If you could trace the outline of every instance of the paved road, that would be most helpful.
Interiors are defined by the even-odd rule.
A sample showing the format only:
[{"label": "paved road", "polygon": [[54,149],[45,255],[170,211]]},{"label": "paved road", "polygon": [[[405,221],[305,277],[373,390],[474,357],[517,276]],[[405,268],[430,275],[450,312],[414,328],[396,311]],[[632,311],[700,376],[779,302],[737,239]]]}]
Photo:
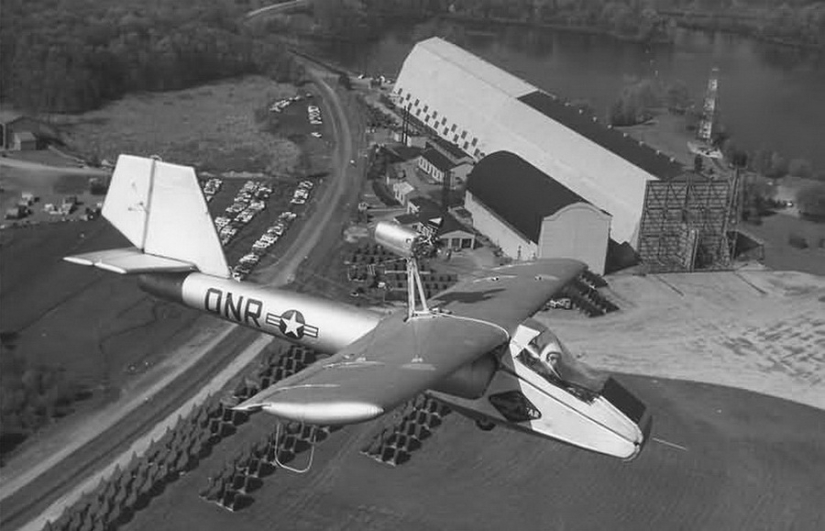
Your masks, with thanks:
[{"label": "paved road", "polygon": [[98,168],[87,167],[55,166],[5,157],[0,157],[0,166],[3,166],[33,171],[40,171],[64,174],[74,174],[86,176],[92,175],[109,176],[111,172]]},{"label": "paved road", "polygon": [[263,7],[249,12],[245,15],[247,20],[266,14],[271,14],[283,11],[288,11],[294,8],[300,7],[308,4],[308,0],[293,0],[285,2],[273,4],[273,5]]},{"label": "paved road", "polygon": [[[0,504],[4,527],[16,527],[28,522],[26,528],[37,529],[43,526],[47,516],[56,517],[63,506],[71,504],[92,481],[87,479],[93,476],[96,481],[120,459],[128,459],[135,445],[142,441],[148,446],[152,426],[174,422],[180,410],[173,406],[183,403],[201,387],[218,388],[234,374],[219,373],[221,381],[215,382],[219,370],[235,358],[253,359],[267,344],[259,341],[250,346],[261,335],[232,325],[223,325],[210,332],[211,338],[199,336],[177,352],[170,355],[169,360],[188,360],[159,373],[162,377],[151,387],[108,408],[99,415],[67,444],[34,467],[14,475],[4,474],[4,482],[0,490]],[[348,121],[337,93],[313,70],[312,75],[323,96],[337,139],[333,158],[335,170],[331,184],[326,187],[311,218],[306,221],[292,247],[263,275],[271,284],[280,285],[288,282],[314,248],[331,241],[330,235],[341,237],[337,227],[345,222],[349,208],[354,204],[359,189],[357,172],[347,163],[355,149]],[[303,267],[324,262],[324,249],[319,249]],[[163,394],[169,387],[178,388],[181,381],[187,382],[183,393]],[[232,349],[226,348],[227,338],[231,338]],[[154,400],[147,403],[147,398],[161,397]]]},{"label": "paved road", "polygon": [[329,118],[335,132],[336,144],[332,159],[333,172],[331,185],[326,187],[321,197],[317,199],[312,219],[307,220],[289,255],[270,268],[276,270],[274,275],[270,277],[267,271],[263,276],[270,285],[280,286],[289,283],[300,265],[310,254],[312,250],[317,249],[323,254],[330,246],[328,237],[319,245],[323,235],[336,235],[340,237],[343,225],[349,217],[348,213],[356,200],[360,189],[358,182],[360,173],[348,163],[357,151],[357,147],[353,145],[353,135],[343,106],[338,95],[322,77],[321,73],[307,62],[308,73],[322,93],[324,110]]}]

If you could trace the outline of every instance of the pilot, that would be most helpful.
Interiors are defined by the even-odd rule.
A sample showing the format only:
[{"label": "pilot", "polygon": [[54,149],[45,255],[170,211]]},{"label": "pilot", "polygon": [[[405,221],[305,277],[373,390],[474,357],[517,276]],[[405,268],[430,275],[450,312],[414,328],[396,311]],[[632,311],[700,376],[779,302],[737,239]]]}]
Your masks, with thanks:
[{"label": "pilot", "polygon": [[560,375],[556,367],[556,365],[561,358],[561,348],[557,340],[553,339],[546,345],[542,348],[536,342],[537,337],[526,346],[525,351],[534,361],[533,368],[539,372],[544,376],[549,376],[552,378],[561,379]]},{"label": "pilot", "polygon": [[562,349],[557,339],[553,339],[546,345],[544,347],[541,352],[541,358],[543,362],[551,368],[554,372],[558,373],[557,366],[562,357]]}]

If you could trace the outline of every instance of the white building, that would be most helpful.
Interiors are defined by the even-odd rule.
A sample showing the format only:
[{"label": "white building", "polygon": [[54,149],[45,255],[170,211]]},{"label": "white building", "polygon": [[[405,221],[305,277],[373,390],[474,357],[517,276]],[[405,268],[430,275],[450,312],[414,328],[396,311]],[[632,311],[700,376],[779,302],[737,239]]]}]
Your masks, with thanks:
[{"label": "white building", "polygon": [[469,177],[465,199],[465,209],[471,213],[474,228],[486,236],[501,249],[504,254],[516,260],[528,260],[538,258],[574,258],[585,262],[592,272],[604,274],[610,232],[611,216],[568,189],[520,157],[508,152],[495,152],[478,162]]},{"label": "white building", "polygon": [[418,43],[406,59],[394,88],[401,106],[410,108],[411,116],[480,161],[487,152],[506,151],[514,153],[600,209],[612,214],[611,238],[620,243],[627,242],[636,247],[647,182],[656,179],[669,179],[681,173],[683,168],[672,159],[604,124],[582,111],[440,38],[432,38]]}]

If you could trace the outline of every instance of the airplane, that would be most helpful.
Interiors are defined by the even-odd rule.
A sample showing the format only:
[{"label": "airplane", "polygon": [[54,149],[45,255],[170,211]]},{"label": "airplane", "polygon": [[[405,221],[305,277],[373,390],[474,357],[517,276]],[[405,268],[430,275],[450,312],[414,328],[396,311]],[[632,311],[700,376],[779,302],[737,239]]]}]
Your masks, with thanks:
[{"label": "airplane", "polygon": [[543,259],[485,269],[426,301],[417,263],[432,251],[432,242],[417,232],[388,221],[375,225],[374,239],[406,261],[408,284],[407,307],[387,314],[282,289],[233,280],[194,169],[151,158],[123,155],[118,158],[101,214],[131,242],[133,246],[64,257],[67,261],[134,277],[143,291],[328,355],[298,373],[277,382],[236,406],[239,411],[264,410],[281,420],[336,427],[373,420],[423,392],[472,419],[483,431],[502,426],[624,460],[637,458],[649,436],[652,418],[643,403],[612,377],[585,366],[569,352],[554,333],[531,317],[587,267],[573,259]]}]

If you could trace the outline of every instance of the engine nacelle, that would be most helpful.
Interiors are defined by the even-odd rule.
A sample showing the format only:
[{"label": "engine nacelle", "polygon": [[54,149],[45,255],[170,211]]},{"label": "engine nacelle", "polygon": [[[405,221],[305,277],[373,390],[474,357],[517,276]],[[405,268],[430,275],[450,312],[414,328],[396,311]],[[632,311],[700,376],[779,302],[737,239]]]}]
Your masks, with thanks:
[{"label": "engine nacelle", "polygon": [[406,258],[419,258],[428,254],[432,250],[432,245],[424,236],[413,230],[393,222],[383,221],[376,224],[373,235],[374,240],[397,255]]},{"label": "engine nacelle", "polygon": [[470,364],[466,364],[450,375],[440,381],[431,390],[471,400],[477,399],[483,396],[497,369],[497,362],[493,353],[489,353]]}]

